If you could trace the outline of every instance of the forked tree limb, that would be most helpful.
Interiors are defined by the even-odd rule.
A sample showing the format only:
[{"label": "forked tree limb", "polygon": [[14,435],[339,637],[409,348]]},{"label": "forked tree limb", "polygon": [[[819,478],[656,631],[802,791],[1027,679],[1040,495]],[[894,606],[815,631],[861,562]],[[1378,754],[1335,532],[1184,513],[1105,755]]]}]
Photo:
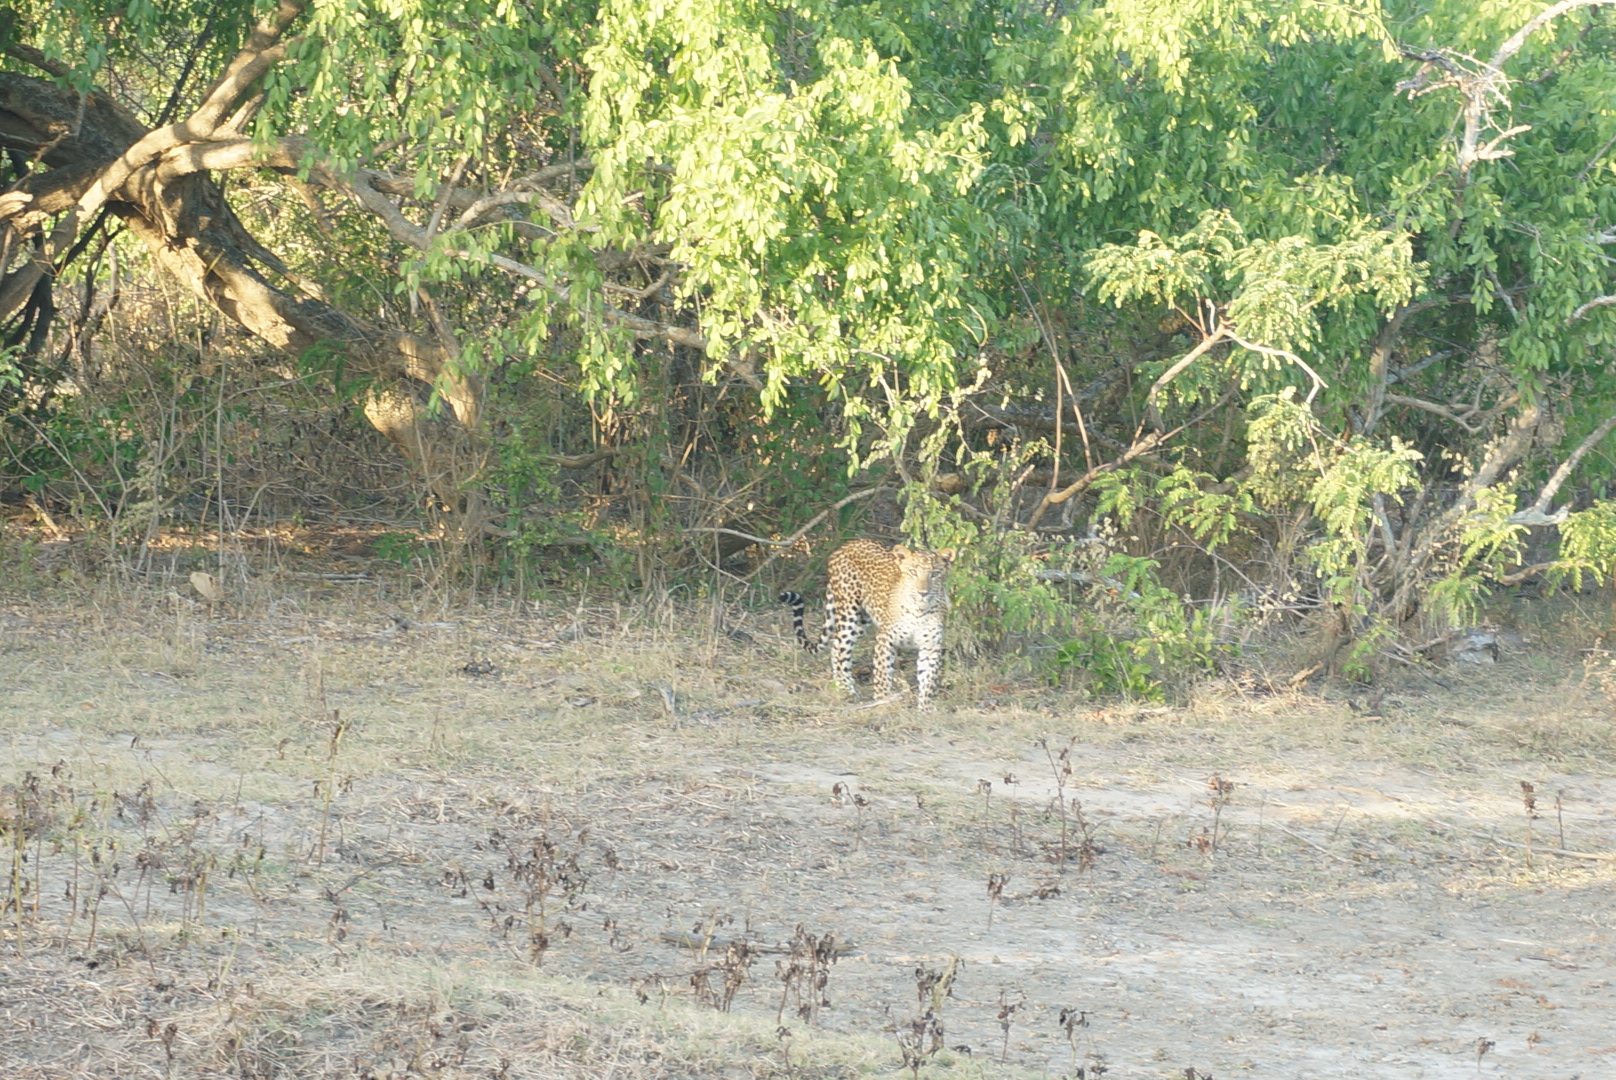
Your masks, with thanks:
[{"label": "forked tree limb", "polygon": [[1448,75],[1435,86],[1424,86],[1422,78],[1399,84],[1412,92],[1422,92],[1448,85],[1458,88],[1464,100],[1462,114],[1464,125],[1456,158],[1461,188],[1476,162],[1508,157],[1513,152],[1501,146],[1504,140],[1530,129],[1530,125],[1515,125],[1503,131],[1485,145],[1480,145],[1482,127],[1491,120],[1491,102],[1508,107],[1505,89],[1509,80],[1502,69],[1519,51],[1533,34],[1560,16],[1579,7],[1615,5],[1616,0],[1561,0],[1535,15],[1503,42],[1488,62],[1471,61],[1473,68],[1460,63],[1460,55],[1448,49],[1422,52],[1405,50],[1405,54],[1442,68]]},{"label": "forked tree limb", "polygon": [[1395,569],[1396,581],[1389,610],[1396,614],[1408,611],[1427,564],[1439,546],[1447,541],[1463,519],[1473,511],[1478,494],[1495,483],[1505,471],[1518,462],[1530,449],[1542,414],[1541,407],[1534,401],[1522,406],[1505,435],[1491,449],[1450,506],[1433,521],[1420,530],[1416,540],[1414,530],[1405,530],[1404,547]]},{"label": "forked tree limb", "polygon": [[1086,489],[1100,476],[1118,470],[1136,459],[1157,449],[1172,437],[1192,426],[1233,398],[1233,390],[1227,390],[1211,408],[1169,432],[1165,431],[1156,403],[1159,394],[1166,386],[1216,346],[1225,342],[1265,355],[1281,357],[1298,365],[1314,383],[1305,401],[1310,405],[1319,389],[1328,385],[1305,361],[1290,351],[1252,343],[1239,337],[1233,325],[1220,320],[1192,350],[1176,361],[1158,376],[1147,393],[1145,403],[1148,420],[1157,430],[1146,436],[1143,422],[1131,443],[1119,457],[1088,469],[1074,481],[1058,491],[1052,488],[1045,493],[1024,527],[1030,531],[1036,529],[1050,506],[1062,504]]},{"label": "forked tree limb", "polygon": [[[418,251],[429,251],[433,241],[427,230],[411,222],[374,183],[378,174],[361,168],[350,183],[327,172],[321,174],[326,186],[346,191],[357,203],[380,219],[395,239]],[[638,337],[659,339],[706,353],[707,338],[698,331],[656,321],[603,304],[598,311],[606,322],[624,327]],[[470,261],[479,261],[537,285],[563,304],[571,301],[571,288],[537,268],[497,253],[482,253],[459,248],[452,253]],[[761,389],[763,385],[753,376],[754,389]]]},{"label": "forked tree limb", "polygon": [[1409,396],[1389,393],[1383,393],[1381,397],[1384,404],[1399,405],[1424,411],[1444,418],[1456,424],[1468,433],[1478,434],[1484,429],[1468,422],[1479,410],[1475,410],[1462,414],[1456,413],[1448,406]]},{"label": "forked tree limb", "polygon": [[[0,318],[18,309],[44,274],[59,271],[83,222],[103,209],[121,218],[161,266],[217,310],[269,344],[296,356],[322,346],[346,355],[352,370],[377,377],[382,385],[366,404],[366,415],[426,480],[440,503],[471,515],[479,498],[461,488],[478,455],[438,432],[418,403],[391,388],[404,380],[421,381],[441,391],[467,433],[476,431],[481,386],[454,365],[456,349],[417,335],[375,327],[314,297],[295,297],[273,287],[252,263],[285,269],[248,234],[215,182],[202,169],[218,164],[257,165],[248,142],[232,135],[216,147],[185,140],[217,128],[214,117],[231,115],[240,96],[280,53],[279,39],[296,4],[282,4],[274,19],[261,24],[249,49],[241,51],[194,117],[150,132],[98,91],[84,95],[26,76],[0,72],[0,146],[24,152],[51,166],[30,176],[0,206],[0,227],[15,240],[37,235],[50,214],[61,214],[43,251],[11,269],[0,288]],[[270,147],[279,165],[296,166],[291,149]]]},{"label": "forked tree limb", "polygon": [[[267,168],[294,172],[317,153],[307,138],[289,136],[267,145],[244,139],[177,145],[162,153],[157,175],[167,183],[191,173],[246,168]],[[432,249],[434,234],[432,227],[413,224],[386,195],[399,190],[399,184],[370,169],[359,169],[350,182],[316,163],[309,178],[321,186],[347,194],[360,207],[379,219],[395,239],[422,254]],[[623,326],[637,337],[660,339],[705,353],[708,339],[698,331],[653,320],[604,304],[598,312],[606,323]],[[458,249],[451,252],[456,256],[488,265],[539,286],[563,304],[571,301],[571,289],[538,268],[503,255]],[[526,202],[536,192],[505,192],[511,202]],[[733,368],[756,389],[762,390],[761,381],[738,368]],[[459,200],[444,194],[438,205],[452,208]],[[478,210],[478,204],[472,203],[466,212]],[[452,183],[444,192],[455,192]]]},{"label": "forked tree limb", "polygon": [[[1239,336],[1234,325],[1220,320],[1211,332],[1206,334],[1196,347],[1171,365],[1155,380],[1146,396],[1146,410],[1151,423],[1161,432],[1163,426],[1156,404],[1160,392],[1171,382],[1217,345],[1227,342],[1263,355],[1285,359],[1300,368],[1310,379],[1312,384],[1304,403],[1311,405],[1320,388],[1328,388],[1328,383],[1309,365],[1293,352],[1248,341]],[[1216,317],[1214,306],[1208,301],[1209,314]]]},{"label": "forked tree limb", "polygon": [[1248,342],[1232,332],[1227,336],[1231,342],[1243,348],[1263,355],[1285,359],[1297,366],[1311,379],[1312,386],[1304,400],[1304,404],[1311,405],[1320,389],[1327,389],[1329,385],[1316,371],[1296,354],[1287,350],[1265,346]]},{"label": "forked tree limb", "polygon": [[1024,527],[1029,532],[1037,528],[1049,507],[1063,503],[1085,490],[1100,476],[1120,469],[1135,459],[1160,447],[1171,435],[1181,431],[1182,427],[1169,434],[1154,432],[1137,439],[1124,453],[1112,460],[1090,468],[1075,480],[1060,490],[1045,493]]},{"label": "forked tree limb", "polygon": [[[378,189],[398,190],[399,181],[367,170],[348,183],[320,168],[313,144],[296,136],[257,145],[229,126],[255,106],[256,84],[287,53],[286,33],[306,8],[300,0],[284,0],[258,25],[188,118],[151,131],[104,93],[80,94],[25,76],[0,72],[0,146],[24,152],[45,165],[0,201],[0,227],[12,240],[35,234],[50,218],[57,218],[45,250],[15,267],[0,286],[0,318],[16,310],[69,252],[83,223],[104,208],[122,217],[162,264],[201,297],[266,342],[295,354],[325,343],[348,356],[353,370],[426,383],[443,394],[466,431],[476,430],[482,390],[475,377],[455,369],[456,343],[381,329],[330,306],[246,231],[207,172],[266,167],[294,175],[312,160],[316,181],[339,190],[372,194],[364,208],[382,215],[391,233],[418,251],[431,247],[431,231],[410,224]],[[424,414],[407,416],[400,398],[386,395],[367,404],[367,413],[425,477],[442,477],[439,498],[453,506],[456,484],[443,452],[429,454]],[[636,333],[705,350],[705,337],[607,307],[601,316]],[[515,181],[558,222],[572,220],[563,205],[537,189],[543,182],[590,166],[586,162],[546,167]],[[443,186],[434,215],[440,220],[477,220],[494,208],[450,184]],[[494,256],[494,266],[529,279],[565,302],[571,293],[532,266]],[[307,295],[292,297],[271,285],[252,266],[253,261],[284,276]]]},{"label": "forked tree limb", "polygon": [[[286,46],[281,39],[287,28],[303,12],[303,5],[295,0],[283,0],[274,15],[263,20],[194,113],[185,121],[148,131],[96,177],[71,210],[53,228],[41,260],[54,267],[77,237],[79,227],[120,192],[136,174],[172,149],[194,142],[212,139],[223,116],[230,112],[246,89],[285,56]],[[11,312],[0,312],[1,319]]]},{"label": "forked tree limb", "polygon": [[1156,401],[1160,393],[1169,383],[1217,345],[1233,338],[1233,327],[1220,323],[1213,331],[1205,335],[1191,351],[1168,367],[1154,382],[1147,393],[1145,401],[1146,412],[1153,426],[1160,432],[1164,426],[1156,406]]},{"label": "forked tree limb", "polygon": [[1196,416],[1168,432],[1154,432],[1148,435],[1136,436],[1135,441],[1117,458],[1091,468],[1060,491],[1046,494],[1022,528],[1029,532],[1036,529],[1050,506],[1062,504],[1088,488],[1100,476],[1116,471],[1135,460],[1159,448],[1175,436],[1196,425],[1233,399],[1237,387],[1231,386],[1209,407]]},{"label": "forked tree limb", "polygon": [[306,6],[301,0],[281,0],[275,12],[261,21],[254,29],[246,43],[205,96],[203,101],[186,122],[190,140],[210,139],[252,86],[285,57],[289,44],[282,38],[293,22],[303,14]]},{"label": "forked tree limb", "polygon": [[1370,357],[1370,398],[1364,410],[1361,426],[1364,435],[1372,434],[1380,420],[1388,387],[1392,380],[1390,359],[1400,337],[1403,325],[1415,309],[1412,304],[1401,304],[1390,316],[1378,335]]}]

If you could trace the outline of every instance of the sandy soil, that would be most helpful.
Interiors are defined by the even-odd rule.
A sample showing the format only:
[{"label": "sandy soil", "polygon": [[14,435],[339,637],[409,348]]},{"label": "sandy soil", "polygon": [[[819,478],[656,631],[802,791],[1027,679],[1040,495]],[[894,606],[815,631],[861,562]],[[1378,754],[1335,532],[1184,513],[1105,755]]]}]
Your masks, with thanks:
[{"label": "sandy soil", "polygon": [[[1367,719],[1324,693],[1286,698],[1225,694],[1183,709],[1097,709],[1026,683],[975,695],[958,673],[938,712],[920,717],[902,704],[851,709],[824,690],[816,667],[756,629],[748,643],[610,634],[568,621],[451,618],[397,632],[378,614],[224,621],[197,614],[130,644],[118,629],[16,603],[0,622],[0,824],[7,850],[6,978],[0,980],[0,1074],[17,1077],[100,1075],[705,1075],[677,1054],[612,1064],[556,1044],[557,1017],[470,994],[467,981],[541,979],[647,1011],[697,1007],[724,982],[723,944],[742,939],[760,947],[730,1008],[737,1020],[790,1030],[775,1057],[751,1047],[733,1075],[793,1074],[812,1040],[865,1039],[867,1058],[819,1072],[900,1071],[899,1037],[924,1009],[916,977],[962,961],[937,1013],[943,1048],[919,1072],[1131,1077],[1602,1077],[1616,1070],[1616,946],[1612,931],[1616,775],[1602,763],[1611,704],[1568,675],[1512,658],[1445,691],[1422,682]],[[350,977],[402,963],[417,974],[391,997],[364,983],[375,1018],[325,1003],[247,1017],[276,980]],[[797,928],[843,943],[819,995],[784,974]],[[433,1016],[399,1037],[401,1011],[418,998]],[[1535,784],[1538,817],[1528,826],[1519,781]],[[711,935],[706,951],[675,936]]]}]

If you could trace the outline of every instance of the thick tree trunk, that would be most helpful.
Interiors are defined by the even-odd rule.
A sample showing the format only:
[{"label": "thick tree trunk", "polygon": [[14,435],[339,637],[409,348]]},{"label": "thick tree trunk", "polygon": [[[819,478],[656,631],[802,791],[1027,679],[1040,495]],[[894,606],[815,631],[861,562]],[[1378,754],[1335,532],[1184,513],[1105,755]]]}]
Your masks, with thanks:
[{"label": "thick tree trunk", "polygon": [[[264,270],[289,276],[284,266],[248,233],[199,158],[199,146],[251,146],[224,124],[262,71],[279,58],[282,34],[301,9],[285,2],[278,13],[265,22],[191,118],[166,128],[149,130],[102,93],[85,96],[29,76],[0,72],[0,147],[29,158],[33,171],[0,200],[0,320],[13,317],[44,277],[62,272],[83,226],[103,212],[117,216],[146,245],[156,261],[206,303],[275,348],[297,357],[318,346],[341,356],[349,369],[375,380],[365,411],[368,419],[401,451],[441,504],[475,533],[484,525],[482,504],[463,488],[479,463],[478,428],[482,391],[479,378],[456,370],[454,344],[441,329],[437,340],[379,327],[338,309],[313,294],[295,295],[273,285]],[[453,410],[458,432],[427,416],[415,388],[439,391]],[[246,152],[239,166],[296,163],[263,161]]]}]

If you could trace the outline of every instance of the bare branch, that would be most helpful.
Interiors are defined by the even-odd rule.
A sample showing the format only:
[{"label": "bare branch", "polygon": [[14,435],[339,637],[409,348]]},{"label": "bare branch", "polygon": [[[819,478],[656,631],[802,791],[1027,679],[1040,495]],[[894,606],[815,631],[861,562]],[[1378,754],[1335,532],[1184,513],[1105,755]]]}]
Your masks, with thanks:
[{"label": "bare branch", "polygon": [[1232,338],[1232,329],[1225,324],[1220,324],[1212,333],[1207,335],[1197,346],[1162,373],[1152,385],[1146,397],[1146,408],[1155,420],[1155,425],[1159,431],[1163,426],[1157,413],[1155,403],[1160,391],[1171,381],[1217,345]]},{"label": "bare branch", "polygon": [[[580,159],[569,163],[547,166],[512,181],[507,185],[507,190],[523,190],[536,189],[555,180],[593,169],[593,162],[588,159]],[[379,170],[372,170],[372,186],[387,194],[413,198],[417,193],[414,181],[408,178],[392,176]],[[477,196],[467,191],[456,191],[451,195],[449,204],[452,209],[462,210],[476,201]]]},{"label": "bare branch", "polygon": [[[547,166],[509,182],[500,190],[484,195],[458,188],[449,188],[447,206],[461,215],[456,228],[469,228],[493,210],[511,204],[537,204],[551,219],[557,229],[596,232],[596,227],[578,228],[569,206],[544,190],[544,185],[558,180],[575,178],[578,172],[593,169],[593,163],[585,158],[573,163]],[[371,186],[387,194],[410,198],[418,194],[413,180],[376,172],[371,177]],[[530,221],[518,218],[509,221],[525,239],[546,239],[544,231]]]},{"label": "bare branch", "polygon": [[1472,155],[1473,160],[1495,160],[1513,156],[1513,149],[1500,148],[1500,144],[1506,139],[1533,129],[1531,125],[1522,124],[1513,126],[1505,130],[1482,147],[1474,151]]},{"label": "bare branch", "polygon": [[249,138],[189,143],[166,151],[157,170],[160,182],[170,183],[183,176],[205,171],[224,171],[243,168],[297,169],[310,144],[303,138],[289,137],[270,144],[256,143]]},{"label": "bare branch", "polygon": [[1456,161],[1462,186],[1475,162],[1508,157],[1513,152],[1501,146],[1504,140],[1529,129],[1526,125],[1512,126],[1483,146],[1478,146],[1482,126],[1491,120],[1490,102],[1507,107],[1509,103],[1504,91],[1509,81],[1502,69],[1524,45],[1531,35],[1559,16],[1580,7],[1616,4],[1616,0],[1560,0],[1529,20],[1503,43],[1489,61],[1480,61],[1444,49],[1426,53],[1404,49],[1404,55],[1424,61],[1427,67],[1441,67],[1448,75],[1433,85],[1424,78],[1424,70],[1414,79],[1398,84],[1412,95],[1449,85],[1457,87],[1464,99],[1464,130]]},{"label": "bare branch", "polygon": [[[1611,148],[1616,142],[1616,135],[1612,135],[1590,158],[1577,175],[1575,179],[1577,183],[1583,182],[1587,177],[1589,173]],[[1611,240],[1601,240],[1602,243],[1609,243]]]},{"label": "bare branch", "polygon": [[1527,565],[1509,573],[1497,577],[1496,581],[1501,585],[1508,586],[1519,584],[1533,577],[1562,565],[1560,561],[1553,561]]},{"label": "bare branch", "polygon": [[1616,0],[1560,0],[1530,20],[1500,46],[1488,66],[1497,71],[1516,54],[1532,34],[1560,15],[1579,7],[1616,4]]},{"label": "bare branch", "polygon": [[471,160],[471,155],[467,153],[461,155],[447,184],[441,192],[424,231],[424,239],[428,247],[437,234],[448,205],[449,196],[455,190]]},{"label": "bare branch", "polygon": [[[399,209],[370,182],[375,173],[361,169],[354,183],[344,183],[328,173],[324,177],[331,186],[349,192],[361,205],[379,217],[395,239],[417,250],[426,251],[431,243],[425,231],[408,220]],[[626,328],[638,337],[659,339],[705,352],[708,340],[698,331],[662,323],[603,305],[600,313],[607,322]],[[450,254],[473,261],[479,261],[530,281],[544,289],[564,304],[570,300],[570,287],[552,279],[541,270],[499,254],[474,252],[466,249],[451,249]]]},{"label": "bare branch", "polygon": [[1405,530],[1406,553],[1401,558],[1400,581],[1390,605],[1391,612],[1409,611],[1421,573],[1438,545],[1446,541],[1460,521],[1473,510],[1477,494],[1497,481],[1504,471],[1513,466],[1530,448],[1543,412],[1537,403],[1526,403],[1515,417],[1506,434],[1491,448],[1476,471],[1466,482],[1453,503],[1431,523],[1419,531],[1419,542],[1409,542],[1413,530]]},{"label": "bare branch", "polygon": [[1590,311],[1597,308],[1616,304],[1616,295],[1606,295],[1594,299],[1580,306],[1565,320],[1568,324],[1582,318]]},{"label": "bare branch", "polygon": [[[1389,385],[1404,374],[1390,371],[1390,360],[1406,320],[1423,306],[1431,306],[1423,304],[1408,303],[1399,306],[1391,315],[1377,337],[1371,356],[1370,370],[1371,380],[1370,399],[1363,412],[1362,430],[1365,435],[1371,434],[1377,426],[1383,410],[1386,392]],[[1413,370],[1405,367],[1404,372]]]},{"label": "bare branch", "polygon": [[[569,208],[559,200],[541,190],[507,188],[476,199],[465,206],[454,227],[460,229],[471,227],[493,210],[503,206],[515,204],[523,205],[536,204],[548,215],[558,228],[566,230],[577,229],[576,223]],[[595,227],[588,227],[577,231],[592,232],[599,231]]]},{"label": "bare branch", "polygon": [[1219,399],[1201,413],[1168,432],[1157,432],[1136,440],[1118,458],[1090,468],[1081,476],[1060,491],[1047,493],[1022,528],[1028,531],[1036,530],[1049,506],[1062,504],[1089,487],[1099,476],[1112,472],[1157,449],[1178,434],[1197,424],[1230,401],[1238,389],[1237,385],[1228,387]]},{"label": "bare branch", "polygon": [[1458,354],[1458,349],[1447,349],[1431,353],[1412,363],[1390,372],[1388,379],[1390,383],[1406,382],[1414,375],[1433,365]]},{"label": "bare branch", "polygon": [[[1549,479],[1530,508],[1519,516],[1534,514],[1540,518],[1552,518],[1556,515],[1548,514],[1548,508],[1557,492],[1585,455],[1606,438],[1616,427],[1616,415],[1612,415],[1584,439],[1560,465]],[[1533,524],[1559,523],[1555,521],[1524,520],[1520,523]],[[1559,514],[1559,520],[1564,520],[1564,507]]]},{"label": "bare branch", "polygon": [[1386,393],[1383,400],[1388,404],[1401,405],[1421,410],[1440,416],[1457,424],[1467,432],[1473,434],[1480,434],[1482,427],[1472,425],[1467,421],[1477,414],[1478,410],[1469,409],[1462,415],[1454,412],[1450,407],[1441,404],[1403,395]]},{"label": "bare branch", "polygon": [[299,0],[283,0],[274,16],[263,21],[191,119],[149,131],[102,171],[73,207],[54,227],[39,261],[52,266],[67,250],[77,236],[80,224],[101,209],[138,171],[177,147],[209,137],[245,89],[285,55],[285,44],[278,41],[288,25],[303,11]]},{"label": "bare branch", "polygon": [[1304,361],[1299,356],[1286,350],[1263,346],[1248,342],[1230,332],[1229,340],[1246,349],[1264,355],[1284,358],[1298,366],[1309,376],[1313,384],[1305,400],[1306,404],[1311,405],[1318,391],[1323,388],[1328,388],[1328,384]]},{"label": "bare branch", "polygon": [[689,532],[709,533],[735,536],[759,545],[781,550],[792,548],[805,536],[816,527],[830,514],[855,501],[870,497],[884,488],[880,485],[848,495],[823,510],[791,536],[784,540],[770,540],[735,530],[721,527],[697,527],[688,529]]},{"label": "bare branch", "polygon": [[[143,155],[146,160],[160,154],[159,178],[168,183],[190,173],[255,167],[296,170],[308,161],[312,144],[302,137],[287,137],[266,146],[246,139],[182,144],[172,141],[159,150]],[[311,178],[327,187],[347,193],[364,208],[380,218],[393,238],[422,253],[431,247],[431,232],[411,222],[384,193],[414,192],[411,184],[362,168],[350,184],[316,164]],[[637,337],[659,339],[705,352],[708,340],[700,332],[639,316],[605,305],[600,311],[606,322],[625,327]],[[564,303],[570,301],[570,287],[554,280],[537,268],[499,254],[457,249],[452,254],[486,264],[535,283]],[[466,204],[460,221],[482,214],[498,200],[470,201],[451,195],[444,204],[452,208],[460,201]],[[569,171],[571,167],[549,167],[517,182],[536,182]],[[529,196],[543,203],[557,201],[540,193],[510,192],[510,201],[527,201]],[[666,275],[647,290],[621,290],[641,300],[653,294],[666,283]],[[761,390],[761,382],[748,381]],[[451,192],[457,191],[452,184],[445,187]],[[556,203],[560,213],[565,214],[565,208]]]},{"label": "bare branch", "polygon": [[46,56],[45,52],[35,47],[14,41],[7,44],[3,50],[6,55],[44,71],[59,80],[67,81],[71,79],[73,74],[68,67]]},{"label": "bare branch", "polygon": [[1031,531],[1037,528],[1044,514],[1050,506],[1062,504],[1089,487],[1099,476],[1118,470],[1135,459],[1156,449],[1165,442],[1168,436],[1157,431],[1136,440],[1124,453],[1114,460],[1092,467],[1063,489],[1046,493],[1028,520],[1025,529]]}]

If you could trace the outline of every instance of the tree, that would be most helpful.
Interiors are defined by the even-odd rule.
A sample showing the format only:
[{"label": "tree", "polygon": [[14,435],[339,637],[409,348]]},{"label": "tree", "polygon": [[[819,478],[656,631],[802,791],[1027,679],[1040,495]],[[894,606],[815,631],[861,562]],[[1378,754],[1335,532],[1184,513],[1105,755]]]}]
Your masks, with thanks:
[{"label": "tree", "polygon": [[[634,458],[647,512],[631,526],[645,544],[714,536],[779,543],[888,485],[902,489],[908,530],[938,544],[1017,554],[978,592],[1004,612],[1021,602],[1000,591],[1058,539],[1134,507],[1157,524],[1123,555],[1141,561],[1181,546],[1214,575],[1231,559],[1207,549],[1234,542],[1313,552],[1301,582],[1340,612],[1343,635],[1372,643],[1410,632],[1415,612],[1462,620],[1495,581],[1533,570],[1517,564],[1523,529],[1572,522],[1576,566],[1605,567],[1599,517],[1571,518],[1562,491],[1591,506],[1608,471],[1598,450],[1616,425],[1610,379],[1613,122],[1590,105],[1613,87],[1616,34],[1603,1],[1302,5],[1283,0],[1114,0],[1050,9],[1018,4],[661,3],[286,3],[245,12],[80,3],[16,7],[7,27],[0,113],[18,181],[0,201],[1,307],[12,343],[43,357],[53,283],[96,252],[119,222],[201,299],[275,347],[366,379],[366,410],[473,532],[509,536],[522,525],[482,504],[511,440],[488,437],[489,391],[532,357],[549,354],[597,453],[551,444],[555,466]],[[289,220],[249,215],[233,176],[270,176]],[[308,229],[335,259],[293,257]]]},{"label": "tree", "polygon": [[[649,19],[632,7],[612,7],[586,37],[591,13],[498,5],[312,6],[287,0],[250,27],[206,7],[176,13],[111,6],[42,7],[14,16],[7,56],[36,72],[4,76],[4,117],[22,177],[3,211],[10,259],[0,317],[10,317],[118,219],[146,244],[153,258],[220,311],[275,347],[299,354],[322,349],[374,380],[366,413],[431,482],[444,505],[463,505],[470,466],[455,460],[400,382],[424,383],[448,403],[466,433],[479,429],[481,361],[503,349],[532,348],[560,313],[583,333],[583,392],[632,399],[636,337],[696,351],[778,404],[788,379],[809,374],[830,384],[903,380],[902,396],[932,401],[953,381],[953,354],[935,322],[958,317],[966,236],[947,222],[975,170],[976,108],[936,130],[904,131],[908,90],[891,63],[855,39],[785,29],[794,13],[759,13],[746,5]],[[395,286],[423,304],[427,323],[415,333],[372,324],[339,306],[244,228],[217,176],[239,169],[270,170],[371,213],[412,256]],[[461,341],[429,294],[432,285],[492,273],[514,276],[543,301],[481,342]],[[782,87],[765,42],[775,28],[803,40],[803,86]],[[93,88],[99,78],[138,88],[145,110]],[[699,62],[701,78],[634,86]],[[177,45],[186,57],[175,72],[150,57]],[[75,41],[87,26],[115,26],[105,40]],[[408,162],[409,176],[379,168],[379,159]],[[221,74],[199,89],[196,73],[213,63]],[[855,418],[864,397],[855,390],[843,396]],[[719,64],[701,58],[720,37]],[[651,318],[628,307],[671,311]]]}]

